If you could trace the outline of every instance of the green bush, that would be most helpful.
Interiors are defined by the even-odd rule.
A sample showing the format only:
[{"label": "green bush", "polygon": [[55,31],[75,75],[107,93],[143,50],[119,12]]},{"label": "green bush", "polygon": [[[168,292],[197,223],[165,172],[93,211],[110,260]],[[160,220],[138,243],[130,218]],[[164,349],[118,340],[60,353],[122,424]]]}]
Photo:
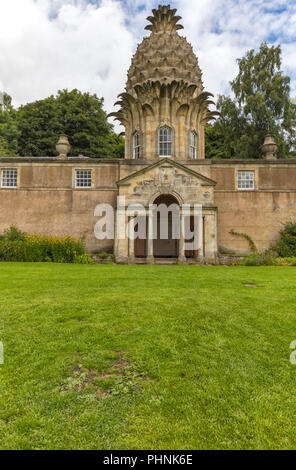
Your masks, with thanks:
[{"label": "green bush", "polygon": [[244,259],[239,261],[238,264],[244,266],[270,266],[274,265],[274,258],[275,260],[274,254],[268,251],[266,252],[248,255],[244,256]]},{"label": "green bush", "polygon": [[102,253],[97,253],[96,256],[99,260],[108,261],[114,262],[115,260],[115,255],[112,253],[100,252]]},{"label": "green bush", "polygon": [[286,223],[284,227],[281,231],[280,233],[280,237],[279,241],[276,246],[276,250],[278,253],[280,257],[296,257],[296,223],[291,221],[291,222]]},{"label": "green bush", "polygon": [[73,263],[77,257],[85,255],[85,249],[82,241],[68,236],[62,237],[49,236],[37,234],[22,234],[14,225],[0,236],[0,261],[42,262]]},{"label": "green bush", "polygon": [[296,266],[296,257],[287,257],[285,258],[275,258],[274,260],[274,264],[277,266]]},{"label": "green bush", "polygon": [[16,225],[13,225],[9,227],[11,228],[6,229],[2,235],[0,235],[0,240],[8,240],[12,241],[21,240],[23,241],[25,238],[25,234],[18,229]]},{"label": "green bush", "polygon": [[268,250],[268,251],[259,254],[246,255],[243,260],[236,261],[233,265],[246,266],[296,266],[296,257],[282,257],[284,258],[279,257],[272,251]]},{"label": "green bush", "polygon": [[104,260],[108,259],[110,255],[108,253],[102,252],[98,254],[97,253],[97,257],[100,259]]},{"label": "green bush", "polygon": [[79,255],[75,257],[73,262],[77,264],[94,264],[94,260],[93,259],[90,255],[89,253],[84,253],[86,254]]}]

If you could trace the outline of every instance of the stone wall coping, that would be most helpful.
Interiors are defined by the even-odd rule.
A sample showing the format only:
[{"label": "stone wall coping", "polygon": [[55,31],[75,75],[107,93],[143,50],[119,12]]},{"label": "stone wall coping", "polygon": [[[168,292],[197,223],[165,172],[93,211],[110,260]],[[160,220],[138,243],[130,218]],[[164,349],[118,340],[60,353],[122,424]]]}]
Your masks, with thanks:
[{"label": "stone wall coping", "polygon": [[[160,161],[160,159],[149,160],[143,159],[115,159],[101,158],[79,157],[70,157],[64,160],[61,160],[56,157],[0,157],[0,163],[50,163],[63,165],[81,163],[85,164],[98,165],[108,163],[133,166],[147,166]],[[233,166],[238,165],[270,165],[274,166],[281,165],[296,165],[296,158],[294,159],[286,158],[288,159],[267,160],[263,159],[199,159],[193,160],[189,159],[185,160],[172,159],[171,160],[175,162],[180,163],[185,166],[197,166],[204,165],[208,166],[223,165]]]},{"label": "stone wall coping", "polygon": [[78,157],[69,157],[68,159],[62,160],[55,157],[0,157],[0,163],[4,162],[5,163],[48,163],[64,165],[65,164],[74,164],[78,163],[89,164],[94,165],[92,164],[112,163],[116,163],[120,162],[120,159],[109,159],[105,158],[105,159],[96,158],[82,157],[84,158]]},{"label": "stone wall coping", "polygon": [[251,164],[252,165],[267,165],[267,166],[271,165],[275,166],[280,164],[280,165],[284,164],[287,165],[292,164],[296,165],[296,158],[294,159],[288,158],[286,159],[267,160],[263,159],[211,159],[211,164],[214,165],[216,164],[221,165],[238,165],[238,164],[242,165],[246,164],[247,165]]}]

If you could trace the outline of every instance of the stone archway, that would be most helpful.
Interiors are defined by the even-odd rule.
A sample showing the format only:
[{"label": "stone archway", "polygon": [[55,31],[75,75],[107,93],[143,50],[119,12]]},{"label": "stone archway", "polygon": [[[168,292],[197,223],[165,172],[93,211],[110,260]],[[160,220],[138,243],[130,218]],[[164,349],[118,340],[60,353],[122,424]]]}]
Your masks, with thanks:
[{"label": "stone archway", "polygon": [[[155,258],[178,258],[179,252],[179,240],[175,237],[177,232],[179,231],[180,216],[179,211],[179,204],[176,198],[170,194],[163,194],[156,198],[153,204],[157,206],[157,211],[155,223],[156,225],[156,238],[153,242],[153,252]],[[170,208],[178,208],[178,213],[172,211]],[[160,211],[161,206],[166,210]]]},{"label": "stone archway", "polygon": [[[153,205],[156,205],[156,210],[153,216],[154,231],[153,250],[153,256],[156,258],[178,258],[179,254],[179,240],[176,236],[176,232],[179,233],[180,227],[179,228],[180,220],[180,205],[176,197],[171,194],[163,194],[156,197],[153,201]],[[136,238],[134,241],[134,254],[136,258],[147,257],[147,239]],[[146,217],[146,226],[148,229],[148,217]],[[173,208],[178,209],[173,214],[172,210]],[[136,232],[138,228],[136,224],[135,228]]]}]

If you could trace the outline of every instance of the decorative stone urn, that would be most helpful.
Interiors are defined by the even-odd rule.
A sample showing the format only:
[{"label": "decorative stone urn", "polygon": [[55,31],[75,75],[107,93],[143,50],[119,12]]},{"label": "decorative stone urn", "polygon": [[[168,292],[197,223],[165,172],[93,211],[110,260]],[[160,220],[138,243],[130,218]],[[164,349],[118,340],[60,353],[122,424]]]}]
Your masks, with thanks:
[{"label": "decorative stone urn", "polygon": [[60,134],[59,139],[56,145],[56,149],[59,154],[57,158],[60,159],[65,159],[69,158],[67,156],[71,148],[67,135],[61,135]]},{"label": "decorative stone urn", "polygon": [[265,155],[265,159],[270,160],[276,160],[276,154],[278,149],[278,145],[277,145],[273,136],[269,135],[266,135],[264,143],[261,148],[262,151]]}]

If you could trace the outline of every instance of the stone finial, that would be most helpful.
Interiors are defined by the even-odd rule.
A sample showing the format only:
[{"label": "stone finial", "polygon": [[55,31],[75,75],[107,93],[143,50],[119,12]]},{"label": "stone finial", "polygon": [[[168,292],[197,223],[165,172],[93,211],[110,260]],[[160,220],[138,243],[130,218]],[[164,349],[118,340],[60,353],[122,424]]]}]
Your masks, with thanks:
[{"label": "stone finial", "polygon": [[171,32],[183,29],[183,25],[177,24],[182,17],[176,15],[177,9],[171,9],[169,5],[165,6],[159,5],[158,9],[152,9],[153,15],[154,16],[150,16],[146,19],[152,24],[146,26],[145,29],[150,30],[153,34],[161,31]]},{"label": "stone finial", "polygon": [[57,158],[63,160],[67,159],[68,158],[68,154],[71,148],[67,135],[63,135],[65,134],[59,136],[59,139],[56,145],[56,149],[59,154]]},{"label": "stone finial", "polygon": [[268,134],[265,138],[264,144],[260,147],[264,155],[265,153],[265,159],[270,160],[276,160],[276,154],[278,149],[278,145],[277,145],[273,136],[269,135]]}]

